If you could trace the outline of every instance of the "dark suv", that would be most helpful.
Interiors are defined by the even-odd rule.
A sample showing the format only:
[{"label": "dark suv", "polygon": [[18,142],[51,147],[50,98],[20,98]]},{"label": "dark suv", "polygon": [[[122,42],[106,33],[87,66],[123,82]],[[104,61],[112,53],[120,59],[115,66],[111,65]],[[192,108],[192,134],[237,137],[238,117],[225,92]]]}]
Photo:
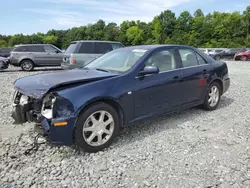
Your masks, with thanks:
[{"label": "dark suv", "polygon": [[62,65],[62,68],[66,69],[70,69],[84,66],[85,65],[91,61],[108,52],[118,48],[124,47],[122,43],[118,42],[110,41],[97,41],[91,40],[93,41],[82,40],[84,41],[77,41],[71,42],[71,43],[64,53],[63,61],[61,65]]},{"label": "dark suv", "polygon": [[63,55],[60,49],[52,45],[48,44],[28,44],[24,45],[17,45],[11,52],[10,59],[10,63],[14,66],[19,66],[25,71],[30,71],[34,69],[34,67],[56,66],[60,66],[62,61]]}]

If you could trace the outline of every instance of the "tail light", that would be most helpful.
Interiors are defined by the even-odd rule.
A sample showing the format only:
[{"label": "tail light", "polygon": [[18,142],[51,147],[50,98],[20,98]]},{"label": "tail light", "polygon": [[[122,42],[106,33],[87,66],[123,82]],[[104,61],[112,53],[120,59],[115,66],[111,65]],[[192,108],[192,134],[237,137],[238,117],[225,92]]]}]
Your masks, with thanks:
[{"label": "tail light", "polygon": [[70,64],[76,64],[76,58],[74,57],[70,57]]}]

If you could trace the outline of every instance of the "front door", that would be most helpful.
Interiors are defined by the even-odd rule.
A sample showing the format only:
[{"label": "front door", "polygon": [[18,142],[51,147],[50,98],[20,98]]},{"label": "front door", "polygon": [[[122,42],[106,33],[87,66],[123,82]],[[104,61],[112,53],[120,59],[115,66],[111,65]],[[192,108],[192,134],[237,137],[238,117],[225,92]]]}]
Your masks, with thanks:
[{"label": "front door", "polygon": [[46,54],[46,65],[49,66],[60,66],[62,62],[62,53],[57,51],[59,50],[55,48],[54,47],[49,45],[45,45],[44,47]]},{"label": "front door", "polygon": [[134,107],[135,111],[134,112],[135,120],[140,119],[144,117],[167,112],[180,108],[181,104],[181,98],[182,94],[180,85],[181,85],[182,70],[179,68],[179,64],[176,59],[176,49],[164,49],[166,50],[157,51],[146,61],[145,66],[156,66],[159,68],[160,72],[157,74],[140,77],[136,77],[134,87],[137,90],[133,90]]}]

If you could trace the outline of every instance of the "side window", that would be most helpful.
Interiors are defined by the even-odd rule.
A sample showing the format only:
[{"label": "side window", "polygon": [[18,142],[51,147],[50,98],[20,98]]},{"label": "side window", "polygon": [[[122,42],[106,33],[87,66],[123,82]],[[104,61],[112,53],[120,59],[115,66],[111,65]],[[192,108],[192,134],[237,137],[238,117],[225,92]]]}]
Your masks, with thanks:
[{"label": "side window", "polygon": [[25,47],[26,46],[20,46],[16,47],[13,51],[16,52],[20,52],[27,51]]},{"label": "side window", "polygon": [[78,53],[91,54],[93,54],[94,53],[93,48],[93,43],[91,42],[83,42],[81,45],[80,50],[79,48]]},{"label": "side window", "polygon": [[94,50],[95,54],[104,54],[108,52],[113,50],[111,43],[107,43],[95,42],[94,45]]},{"label": "side window", "polygon": [[198,65],[198,61],[196,55],[194,51],[190,49],[179,49],[179,52],[182,60],[183,66],[183,67],[187,67],[196,66]]},{"label": "side window", "polygon": [[197,53],[196,53],[199,65],[207,64],[205,60],[202,58],[204,57],[202,57]]},{"label": "side window", "polygon": [[174,50],[164,50],[155,53],[149,58],[145,64],[147,66],[157,66],[159,68],[160,72],[164,72],[176,69],[177,68],[176,63],[174,56]]},{"label": "side window", "polygon": [[27,46],[27,50],[25,51],[30,52],[45,52],[44,48],[42,47],[44,46]]},{"label": "side window", "polygon": [[58,50],[51,46],[44,46],[45,52],[50,53],[56,53],[57,51]]}]

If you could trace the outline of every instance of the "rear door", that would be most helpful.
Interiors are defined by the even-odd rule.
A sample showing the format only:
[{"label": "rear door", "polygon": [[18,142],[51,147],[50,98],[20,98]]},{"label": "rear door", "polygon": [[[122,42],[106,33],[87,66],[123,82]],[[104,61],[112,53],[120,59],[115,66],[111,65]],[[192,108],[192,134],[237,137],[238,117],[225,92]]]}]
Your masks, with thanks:
[{"label": "rear door", "polygon": [[212,66],[206,62],[204,58],[192,49],[183,47],[178,49],[182,63],[183,76],[182,81],[182,88],[183,92],[182,99],[183,107],[186,107],[191,106],[195,103],[198,103],[204,100],[204,99],[208,85],[207,80],[209,78],[209,74],[212,70]]},{"label": "rear door", "polygon": [[62,54],[59,50],[54,47],[49,45],[45,45],[44,48],[44,49],[46,53],[46,57],[47,61],[46,60],[46,65],[51,66],[60,66],[62,62]]},{"label": "rear door", "polygon": [[35,64],[36,65],[40,66],[42,65],[46,65],[47,63],[46,53],[42,45],[35,45],[31,46],[28,46],[26,47],[28,52],[27,52],[28,54],[26,55],[33,56],[33,60]]}]

